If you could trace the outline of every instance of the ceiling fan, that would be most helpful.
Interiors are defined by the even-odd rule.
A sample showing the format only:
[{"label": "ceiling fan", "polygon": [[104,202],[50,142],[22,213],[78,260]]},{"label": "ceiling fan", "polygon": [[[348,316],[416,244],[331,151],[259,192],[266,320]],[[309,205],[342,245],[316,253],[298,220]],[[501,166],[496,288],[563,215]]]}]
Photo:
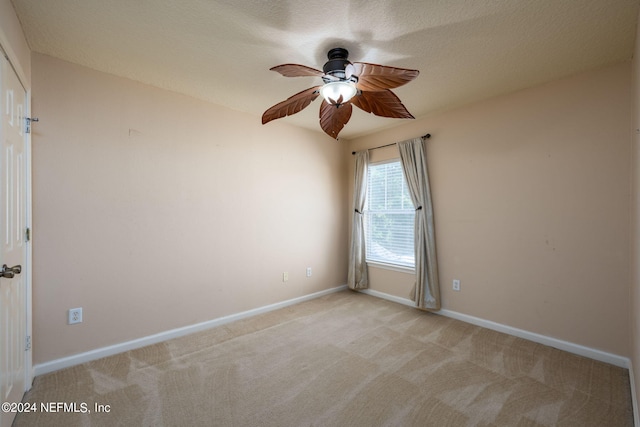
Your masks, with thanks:
[{"label": "ceiling fan", "polygon": [[302,91],[275,105],[265,111],[262,117],[262,123],[266,125],[270,121],[298,113],[305,108],[321,94],[324,98],[320,107],[320,125],[324,132],[333,138],[338,139],[338,134],[350,119],[353,105],[369,113],[384,117],[399,118],[415,118],[390,89],[404,85],[418,76],[419,70],[406,69],[360,62],[351,63],[348,59],[348,51],[343,48],[334,48],[328,51],[328,60],[324,65],[322,71],[299,64],[284,64],[273,67],[269,70],[275,71],[286,77],[299,77],[304,76],[321,77],[324,83]]}]

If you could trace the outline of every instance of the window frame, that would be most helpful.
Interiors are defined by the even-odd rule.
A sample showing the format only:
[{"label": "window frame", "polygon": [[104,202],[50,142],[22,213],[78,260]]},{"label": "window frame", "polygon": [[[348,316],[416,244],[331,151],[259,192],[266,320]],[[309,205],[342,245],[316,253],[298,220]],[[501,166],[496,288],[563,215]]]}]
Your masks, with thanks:
[{"label": "window frame", "polygon": [[[365,261],[368,266],[406,273],[415,273],[415,257],[414,259],[413,266],[409,266],[392,262],[387,262],[374,259],[369,259],[369,247],[368,243],[370,243],[368,227],[370,213],[373,212],[369,209],[370,183],[370,169],[367,175],[367,191],[365,203],[365,207],[363,211],[366,242],[367,242],[366,249]],[[399,157],[370,163],[369,168],[377,166],[380,166],[391,163],[395,163],[399,164],[401,169],[401,162]],[[402,171],[401,172],[404,187],[401,188],[408,190],[406,180]],[[412,201],[409,199],[414,215],[415,219],[415,209]],[[411,249],[414,250],[413,244]]]}]

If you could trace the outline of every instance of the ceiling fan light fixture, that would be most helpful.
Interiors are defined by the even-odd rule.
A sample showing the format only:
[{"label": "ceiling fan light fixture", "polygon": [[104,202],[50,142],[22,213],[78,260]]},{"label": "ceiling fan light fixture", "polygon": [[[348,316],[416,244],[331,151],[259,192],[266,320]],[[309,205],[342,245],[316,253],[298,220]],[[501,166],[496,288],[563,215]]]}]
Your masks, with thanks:
[{"label": "ceiling fan light fixture", "polygon": [[267,109],[262,116],[262,123],[265,124],[271,121],[298,113],[321,95],[324,99],[320,107],[319,122],[323,131],[334,139],[338,139],[338,134],[350,120],[353,106],[377,116],[393,118],[414,118],[391,89],[404,85],[417,77],[420,71],[361,62],[351,63],[348,59],[348,51],[343,48],[333,48],[328,53],[328,60],[324,65],[322,71],[305,65],[287,63],[270,68],[286,77],[321,77],[324,84],[314,86],[299,92]]},{"label": "ceiling fan light fixture", "polygon": [[345,103],[347,102],[356,95],[357,91],[356,85],[351,81],[340,80],[342,81],[337,81],[326,83],[320,88],[320,93],[326,101],[331,104],[335,104],[342,97],[341,103]]}]

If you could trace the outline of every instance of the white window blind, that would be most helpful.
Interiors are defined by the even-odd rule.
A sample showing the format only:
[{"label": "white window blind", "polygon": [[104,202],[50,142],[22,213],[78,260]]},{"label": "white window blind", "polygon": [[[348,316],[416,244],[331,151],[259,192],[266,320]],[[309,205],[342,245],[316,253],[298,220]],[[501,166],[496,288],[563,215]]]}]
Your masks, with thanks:
[{"label": "white window blind", "polygon": [[413,268],[415,264],[414,253],[414,220],[415,212],[402,171],[400,160],[390,162],[370,164],[368,170],[368,182],[364,221],[366,240],[366,252],[367,261]]}]

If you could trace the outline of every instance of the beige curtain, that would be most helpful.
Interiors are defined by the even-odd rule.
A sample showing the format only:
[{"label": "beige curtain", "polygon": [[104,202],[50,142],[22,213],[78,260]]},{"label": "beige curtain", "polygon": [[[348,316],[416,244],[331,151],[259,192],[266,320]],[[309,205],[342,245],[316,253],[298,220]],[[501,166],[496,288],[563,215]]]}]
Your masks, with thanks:
[{"label": "beige curtain", "polygon": [[401,163],[412,201],[416,208],[414,229],[415,243],[415,260],[416,282],[412,291],[412,300],[416,302],[418,308],[426,310],[439,310],[441,306],[438,275],[433,214],[426,158],[422,137],[397,143],[400,154]]},{"label": "beige curtain", "polygon": [[363,211],[367,189],[367,171],[369,160],[369,152],[366,150],[355,153],[355,168],[352,219],[352,230],[350,240],[350,244],[348,274],[348,286],[352,289],[364,289],[368,288],[368,278],[366,264],[366,259]]}]

